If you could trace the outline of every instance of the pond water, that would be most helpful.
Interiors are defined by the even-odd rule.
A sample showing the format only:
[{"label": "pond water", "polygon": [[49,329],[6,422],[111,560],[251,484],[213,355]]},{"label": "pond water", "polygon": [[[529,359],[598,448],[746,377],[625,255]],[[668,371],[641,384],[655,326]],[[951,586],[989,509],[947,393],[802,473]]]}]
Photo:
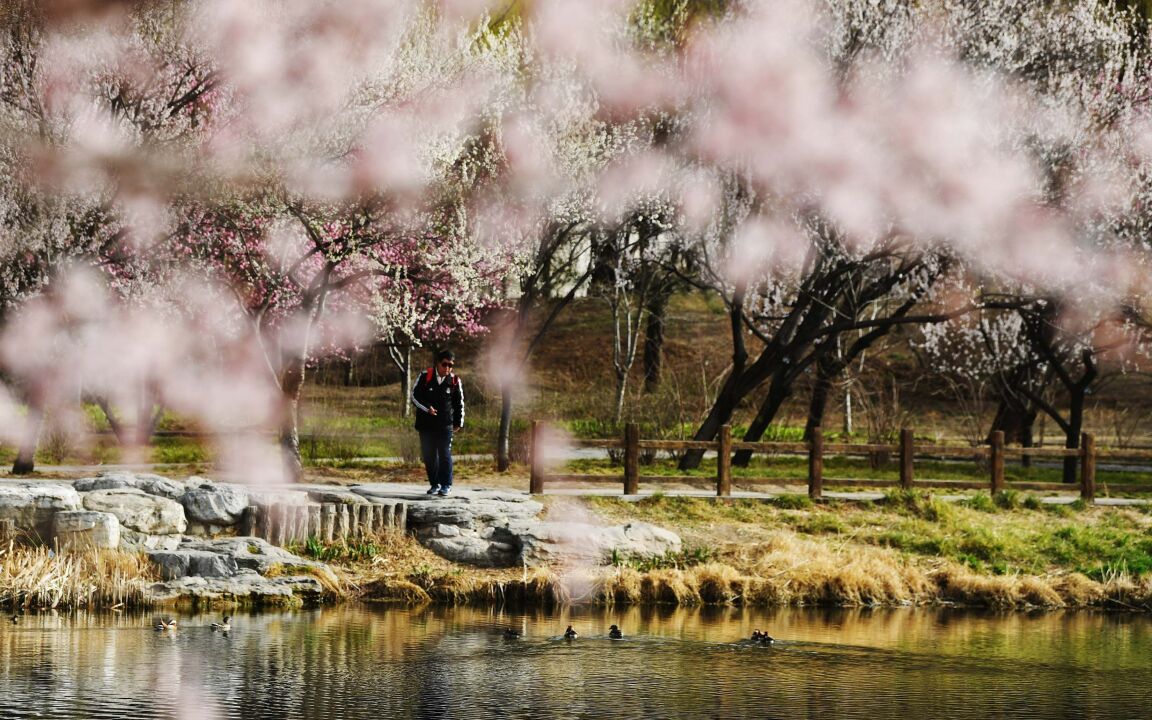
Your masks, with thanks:
[{"label": "pond water", "polygon": [[[182,615],[177,632],[153,631],[153,615],[32,613],[0,628],[0,718],[221,720],[225,718],[327,720],[398,718],[902,718],[1152,718],[1152,619],[1144,615],[1072,612],[990,614],[949,610],[902,609],[892,610],[565,608],[552,611],[431,607],[421,608],[344,607],[237,615],[228,633],[210,630],[213,615]],[[743,641],[757,628],[778,638],[774,646],[759,646]],[[573,643],[559,637],[569,623],[582,633]],[[615,622],[626,638],[609,640],[606,628]],[[504,638],[506,627],[521,631],[519,639]]]}]

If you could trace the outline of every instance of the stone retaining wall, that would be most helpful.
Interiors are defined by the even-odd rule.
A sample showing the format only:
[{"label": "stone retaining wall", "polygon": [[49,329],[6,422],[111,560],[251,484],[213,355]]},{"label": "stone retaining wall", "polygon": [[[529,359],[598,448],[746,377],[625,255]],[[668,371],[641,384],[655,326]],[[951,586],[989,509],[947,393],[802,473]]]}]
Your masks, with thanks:
[{"label": "stone retaining wall", "polygon": [[260,537],[279,547],[311,537],[328,544],[342,538],[347,539],[361,538],[369,534],[392,531],[405,532],[407,520],[407,505],[400,501],[350,504],[333,502],[305,505],[283,504],[247,506],[236,531],[239,535]]}]

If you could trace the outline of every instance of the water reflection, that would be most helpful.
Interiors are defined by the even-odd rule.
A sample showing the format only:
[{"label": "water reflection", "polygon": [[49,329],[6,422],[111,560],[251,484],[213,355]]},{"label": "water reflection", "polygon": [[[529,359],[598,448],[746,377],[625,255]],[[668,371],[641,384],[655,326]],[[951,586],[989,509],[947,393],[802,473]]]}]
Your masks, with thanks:
[{"label": "water reflection", "polygon": [[[229,633],[210,629],[220,614],[182,617],[176,633],[154,631],[152,616],[34,613],[0,629],[0,718],[172,718],[180,720],[227,718],[297,718],[311,720],[402,718],[778,717],[783,718],[1139,718],[1148,715],[1152,621],[1145,616],[1095,613],[979,613],[926,609],[887,610],[575,608],[552,611],[429,607],[420,609],[342,607],[234,616]],[[777,637],[777,645],[763,646],[745,641],[757,627]],[[623,641],[606,637],[610,623],[624,629]],[[575,642],[561,638],[569,623],[582,634]],[[506,628],[519,630],[521,638],[506,638]]]}]

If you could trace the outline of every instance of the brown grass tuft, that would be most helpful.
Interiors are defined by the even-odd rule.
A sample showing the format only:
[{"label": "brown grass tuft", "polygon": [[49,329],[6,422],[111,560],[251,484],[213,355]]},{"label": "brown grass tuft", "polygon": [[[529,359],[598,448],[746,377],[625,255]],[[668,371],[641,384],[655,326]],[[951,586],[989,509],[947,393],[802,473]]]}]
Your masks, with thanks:
[{"label": "brown grass tuft", "polygon": [[150,584],[159,580],[158,569],[143,554],[110,550],[89,549],[57,553],[45,547],[25,547],[11,544],[0,551],[0,603],[28,607],[57,608],[146,607],[145,590]]},{"label": "brown grass tuft", "polygon": [[1066,602],[1057,589],[1046,579],[1037,577],[1023,577],[1018,580],[1020,597],[1026,604],[1033,606],[1052,608],[1066,607]]},{"label": "brown grass tuft", "polygon": [[379,579],[361,587],[361,596],[364,600],[373,601],[389,601],[417,605],[432,602],[432,597],[425,589],[414,583],[402,578],[391,577]]},{"label": "brown grass tuft", "polygon": [[685,577],[685,572],[679,569],[663,569],[649,572],[643,578],[641,584],[641,598],[643,602],[658,604],[695,605],[699,604],[702,600],[696,583]]},{"label": "brown grass tuft", "polygon": [[691,569],[691,573],[694,577],[700,598],[704,603],[715,604],[733,604],[743,597],[743,587],[740,573],[729,565],[718,563],[709,563]]},{"label": "brown grass tuft", "polygon": [[610,605],[615,604],[624,604],[640,602],[643,596],[642,582],[643,574],[633,568],[618,568],[615,572],[605,577],[601,589],[600,595],[604,602]]}]

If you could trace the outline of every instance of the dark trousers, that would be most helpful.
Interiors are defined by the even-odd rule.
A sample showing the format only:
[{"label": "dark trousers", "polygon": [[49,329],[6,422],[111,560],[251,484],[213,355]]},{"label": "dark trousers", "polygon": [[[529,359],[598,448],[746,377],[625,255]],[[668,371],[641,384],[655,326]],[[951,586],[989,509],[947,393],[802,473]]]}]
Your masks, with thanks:
[{"label": "dark trousers", "polygon": [[427,474],[430,486],[451,487],[453,482],[453,461],[451,449],[453,437],[453,430],[449,427],[441,429],[420,432],[421,450],[422,458]]}]

